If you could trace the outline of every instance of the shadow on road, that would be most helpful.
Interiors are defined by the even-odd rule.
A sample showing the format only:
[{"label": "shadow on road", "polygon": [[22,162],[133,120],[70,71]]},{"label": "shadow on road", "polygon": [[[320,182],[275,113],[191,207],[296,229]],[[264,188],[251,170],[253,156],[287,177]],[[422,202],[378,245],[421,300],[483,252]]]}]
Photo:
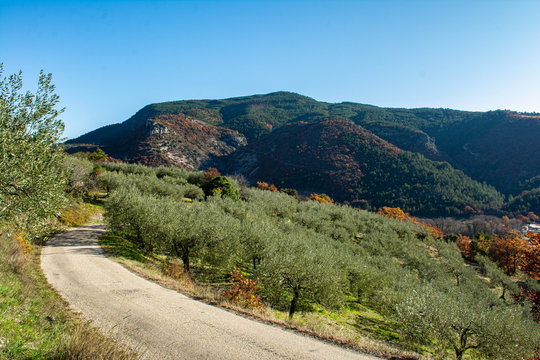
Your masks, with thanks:
[{"label": "shadow on road", "polygon": [[101,248],[95,241],[95,237],[96,231],[101,231],[105,232],[105,227],[101,223],[71,230],[59,235],[52,239],[46,245],[53,248],[56,247],[65,247],[69,248],[68,252],[73,253],[91,255],[104,255],[104,252]]}]

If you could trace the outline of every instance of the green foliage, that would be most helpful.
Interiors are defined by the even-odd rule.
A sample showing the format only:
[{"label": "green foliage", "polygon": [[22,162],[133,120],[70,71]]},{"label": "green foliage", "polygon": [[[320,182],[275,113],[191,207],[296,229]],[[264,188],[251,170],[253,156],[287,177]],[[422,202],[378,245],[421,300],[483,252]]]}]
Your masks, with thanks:
[{"label": "green foliage", "polygon": [[290,196],[297,198],[298,196],[298,191],[296,189],[284,188],[279,191]]},{"label": "green foliage", "polygon": [[54,92],[55,88],[51,81],[51,74],[40,73],[37,90],[34,94],[29,91],[22,93],[22,73],[14,74],[7,78],[3,76],[3,66],[0,64],[0,220],[16,221],[34,235],[41,234],[48,218],[58,214],[66,202],[64,190],[66,184],[67,172],[63,169],[64,152],[57,146],[65,125],[57,118],[63,110],[57,110],[58,97]]},{"label": "green foliage", "polygon": [[82,158],[74,156],[66,156],[64,162],[64,166],[69,174],[67,186],[67,192],[74,197],[87,197],[91,192],[96,191],[98,186],[95,174],[95,165],[92,161]]},{"label": "green foliage", "polygon": [[338,305],[344,301],[344,288],[345,280],[344,273],[341,268],[341,259],[338,251],[315,234],[299,230],[293,231],[282,235],[270,242],[264,252],[261,264],[257,271],[266,298],[272,303],[278,305],[287,304],[289,309],[289,317],[292,318],[299,303],[307,300],[316,301],[328,306]]},{"label": "green foliage", "polygon": [[457,360],[462,359],[464,354],[470,352],[475,353],[483,358],[494,359],[526,358],[534,355],[540,333],[540,326],[531,320],[526,310],[516,305],[504,305],[472,284],[465,283],[460,286],[444,290],[439,289],[428,282],[422,288],[415,291],[403,302],[397,306],[397,313],[400,320],[406,325],[407,334],[419,341],[429,342],[436,340],[435,344],[444,356],[448,348],[453,349]]},{"label": "green foliage", "polygon": [[208,196],[217,196],[225,198],[229,198],[235,200],[240,200],[241,197],[238,191],[232,184],[230,180],[226,177],[222,176],[218,176],[209,182],[210,183],[203,184],[203,189],[207,197]]},{"label": "green foliage", "polygon": [[205,197],[203,190],[196,186],[191,184],[185,184],[180,180],[166,176],[159,180],[154,174],[143,175],[106,172],[98,178],[103,187],[110,191],[128,186],[136,187],[140,191],[145,194],[153,194],[163,196],[169,196],[175,199],[180,200],[187,198],[195,200],[201,200]]},{"label": "green foliage", "polygon": [[131,239],[142,248],[156,250],[182,259],[186,273],[190,271],[190,260],[194,255],[212,264],[223,264],[231,261],[239,252],[237,244],[234,240],[237,233],[238,221],[233,218],[224,216],[215,206],[204,206],[195,203],[190,205],[172,199],[143,194],[134,187],[117,189],[106,203],[106,212],[105,217],[110,229],[126,236]]},{"label": "green foliage", "polygon": [[536,214],[540,214],[540,186],[531,190],[527,190],[523,192],[518,196],[515,197],[505,205],[504,209],[511,212],[525,214],[532,211]]},{"label": "green foliage", "polygon": [[508,291],[513,294],[518,294],[520,290],[519,286],[507,275],[506,275],[502,269],[497,266],[497,264],[492,261],[486,256],[476,255],[476,260],[482,268],[482,272],[485,276],[489,278],[492,286],[502,288],[500,297],[505,300],[505,296]]},{"label": "green foliage", "polygon": [[104,159],[108,156],[101,148],[97,148],[94,152],[90,154],[89,159],[93,161],[99,161]]},{"label": "green foliage", "polygon": [[[299,311],[308,312],[319,308],[336,309],[347,301],[367,305],[384,319],[377,328],[380,337],[404,344],[409,339],[445,354],[449,351],[496,358],[497,351],[513,358],[530,353],[538,326],[526,314],[528,307],[519,307],[501,296],[501,288],[514,293],[515,285],[490,262],[480,259],[481,269],[490,280],[479,277],[475,270],[465,264],[455,244],[432,238],[422,226],[409,222],[402,222],[350,207],[299,200],[286,194],[247,188],[243,202],[228,197],[210,196],[198,202],[189,203],[162,190],[168,186],[204,185],[213,183],[202,174],[173,174],[162,168],[158,177],[151,169],[121,165],[130,172],[107,172],[101,175],[114,188],[106,205],[106,219],[111,229],[131,240],[136,246],[182,260],[185,271],[195,275],[200,269],[209,267],[222,274],[228,274],[237,266],[247,272],[244,281],[259,277],[259,294],[250,286],[250,296],[262,295],[264,301],[280,309],[287,309],[291,318]],[[500,331],[514,332],[494,339],[494,334]],[[468,331],[463,328],[465,319],[470,319]],[[402,325],[391,325],[396,318]],[[367,325],[358,323],[359,328],[364,329]],[[496,315],[504,320],[490,319]],[[428,322],[432,325],[421,331]]]}]

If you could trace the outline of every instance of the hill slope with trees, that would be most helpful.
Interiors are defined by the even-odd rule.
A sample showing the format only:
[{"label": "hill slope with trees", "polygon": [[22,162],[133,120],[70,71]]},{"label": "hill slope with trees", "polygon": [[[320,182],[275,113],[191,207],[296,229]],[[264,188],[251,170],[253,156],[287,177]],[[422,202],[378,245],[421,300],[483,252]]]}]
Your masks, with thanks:
[{"label": "hill slope with trees", "polygon": [[327,194],[339,202],[347,202],[355,206],[375,210],[383,206],[403,207],[414,213],[424,215],[453,215],[464,211],[467,206],[484,210],[500,207],[503,202],[502,196],[492,187],[480,184],[446,163],[429,160],[420,154],[402,150],[348,120],[327,120],[316,123],[287,125],[235,152],[222,166],[227,172],[247,174],[248,180],[255,182],[259,179],[264,179],[282,188],[294,188],[303,193],[308,194],[313,191]]},{"label": "hill slope with trees", "polygon": [[[385,208],[377,214],[344,206],[312,200],[302,201],[285,193],[244,187],[214,171],[192,172],[173,167],[150,168],[131,164],[101,164],[105,171],[98,178],[109,190],[105,216],[110,231],[109,240],[129,245],[131,254],[144,254],[143,259],[159,254],[159,264],[165,272],[176,267],[177,277],[193,279],[222,288],[220,294],[243,308],[261,308],[265,305],[289,315],[289,324],[297,317],[308,322],[311,315],[318,317],[320,323],[330,324],[343,317],[349,319],[340,325],[340,333],[354,332],[354,344],[365,334],[398,346],[441,358],[500,359],[518,359],[534,356],[540,329],[531,312],[529,300],[518,302],[507,295],[518,296],[522,291],[490,258],[478,256],[475,268],[464,261],[457,245],[398,209]],[[383,141],[372,136],[371,142]],[[222,283],[231,283],[225,290]]]},{"label": "hill slope with trees", "polygon": [[[406,156],[412,156],[425,167],[429,160],[447,162],[452,168],[460,170],[469,178],[464,182],[471,183],[470,179],[493,186],[500,194],[517,196],[534,188],[522,188],[540,174],[540,163],[534,156],[540,152],[540,115],[519,113],[508,111],[473,112],[444,109],[407,109],[385,108],[348,102],[331,104],[293,93],[277,92],[268,94],[218,100],[196,100],[165,102],[146,106],[125,122],[101,128],[67,142],[74,152],[85,148],[80,145],[89,144],[92,151],[97,145],[115,157],[128,161],[156,165],[178,165],[202,169],[231,162],[223,157],[239,158],[237,152],[247,144],[254,144],[260,151],[263,143],[291,148],[275,139],[265,140],[283,126],[321,123],[329,119],[344,119],[361,126],[364,132],[376,136],[408,154],[384,159],[386,164]],[[381,201],[389,203],[395,199],[386,195],[393,189],[376,190]],[[500,207],[500,201],[490,198],[481,207],[472,202],[467,206],[483,209],[486,205]],[[393,204],[402,204],[407,211],[418,212],[417,205],[403,201]],[[432,164],[432,168],[442,176],[446,166]],[[419,182],[414,184],[427,190],[432,183]],[[273,181],[269,178],[254,179],[250,174],[242,173],[252,180]],[[355,193],[355,188],[345,187],[345,193]],[[336,182],[347,184],[346,179],[334,178]],[[339,169],[335,176],[346,173],[347,169]],[[261,175],[273,170],[260,168]],[[294,156],[294,152],[287,154],[281,153],[289,159]],[[346,201],[368,200],[351,197]],[[472,187],[490,189],[482,184]],[[328,143],[335,148],[344,144]],[[437,204],[436,208],[453,206]],[[194,127],[202,127],[205,131],[198,131]],[[390,168],[401,168],[398,163]],[[385,157],[389,152],[381,152]]]}]

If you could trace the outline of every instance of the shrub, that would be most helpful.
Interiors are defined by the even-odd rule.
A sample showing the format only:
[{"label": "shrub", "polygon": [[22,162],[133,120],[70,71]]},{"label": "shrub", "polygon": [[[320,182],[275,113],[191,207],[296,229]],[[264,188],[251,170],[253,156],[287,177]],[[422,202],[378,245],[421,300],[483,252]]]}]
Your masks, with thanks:
[{"label": "shrub", "polygon": [[293,197],[296,198],[298,197],[298,191],[295,189],[285,188],[280,190],[280,192],[281,192],[288,195]]},{"label": "shrub", "polygon": [[239,269],[235,267],[231,274],[231,286],[224,294],[228,300],[243,307],[255,309],[260,309],[264,306],[261,297],[257,293],[258,288],[257,279],[255,280],[247,279],[243,273]]},{"label": "shrub", "polygon": [[219,176],[202,186],[206,196],[216,196],[233,199],[234,200],[240,200],[241,198],[239,193],[237,189],[235,188],[227,177]]},{"label": "shrub", "polygon": [[310,196],[310,200],[318,201],[318,202],[322,203],[333,204],[334,202],[335,201],[328,196],[329,195],[323,194],[312,193]]}]

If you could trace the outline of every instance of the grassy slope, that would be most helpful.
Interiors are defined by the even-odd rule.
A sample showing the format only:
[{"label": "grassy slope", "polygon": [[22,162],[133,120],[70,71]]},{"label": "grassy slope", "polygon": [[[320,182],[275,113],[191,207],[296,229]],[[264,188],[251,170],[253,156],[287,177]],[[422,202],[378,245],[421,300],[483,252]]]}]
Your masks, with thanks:
[{"label": "grassy slope", "polygon": [[137,357],[127,352],[112,340],[106,337],[70,311],[68,305],[49,285],[40,268],[41,246],[33,245],[30,252],[26,254],[15,236],[6,225],[0,232],[0,359],[132,359]]},{"label": "grassy slope", "polygon": [[242,314],[273,324],[300,331],[339,344],[345,345],[358,350],[377,355],[399,359],[415,359],[420,357],[410,349],[406,349],[400,340],[398,332],[398,325],[369,307],[352,301],[347,302],[347,306],[337,311],[330,312],[316,305],[310,312],[298,312],[291,321],[288,317],[288,312],[265,307],[261,309],[246,309],[229,302],[223,295],[222,290],[226,281],[226,274],[220,274],[219,269],[198,263],[193,264],[193,272],[194,280],[187,279],[180,274],[165,273],[163,269],[164,257],[151,253],[143,253],[136,245],[113,234],[107,233],[100,238],[100,244],[109,256],[136,273],[167,287],[215,305],[234,310]]}]

